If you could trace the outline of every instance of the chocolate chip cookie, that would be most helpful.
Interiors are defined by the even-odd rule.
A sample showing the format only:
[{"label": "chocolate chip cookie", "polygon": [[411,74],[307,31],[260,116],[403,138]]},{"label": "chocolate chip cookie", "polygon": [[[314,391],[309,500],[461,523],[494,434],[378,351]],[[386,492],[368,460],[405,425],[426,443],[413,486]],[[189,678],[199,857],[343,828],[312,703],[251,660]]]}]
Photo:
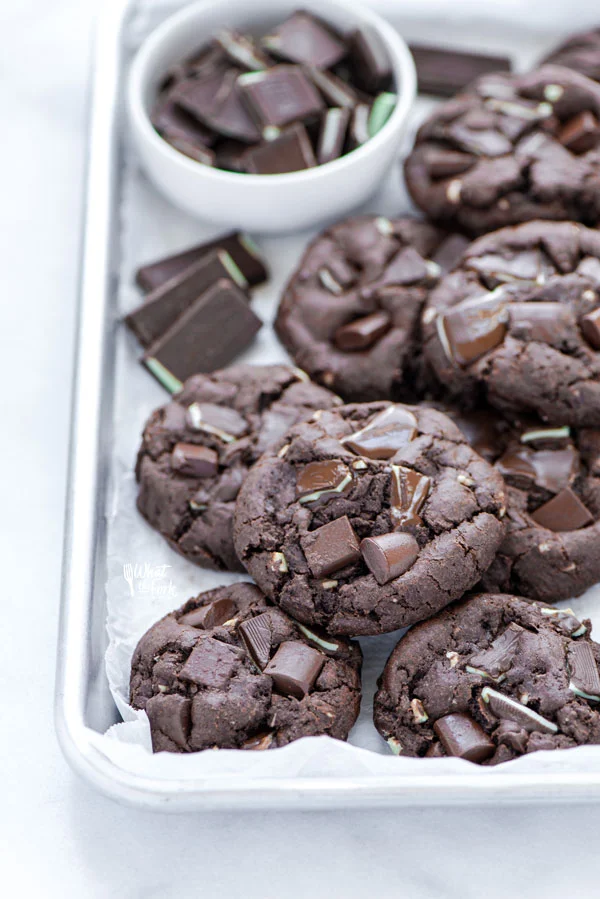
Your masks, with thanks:
[{"label": "chocolate chip cookie", "polygon": [[600,645],[590,640],[591,622],[578,620],[571,610],[560,610],[526,599],[505,595],[482,594],[451,606],[432,619],[411,629],[393,650],[380,679],[374,706],[375,725],[397,755],[435,757],[452,756],[492,766],[536,750],[551,750],[600,743]]},{"label": "chocolate chip cookie", "polygon": [[595,225],[600,217],[600,85],[577,72],[558,66],[546,66],[525,75],[496,74],[483,76],[466,91],[440,106],[418,131],[414,148],[405,163],[406,182],[413,199],[434,220],[475,235],[509,225],[536,219],[573,220]]},{"label": "chocolate chip cookie", "polygon": [[362,656],[358,644],[348,640],[326,637],[294,622],[279,609],[271,607],[254,584],[240,583],[198,595],[153,625],[141,639],[134,652],[131,669],[130,702],[134,708],[145,710],[149,718],[154,751],[191,752],[209,748],[267,749],[285,745],[301,737],[326,734],[345,741],[358,715],[361,695],[360,673]]},{"label": "chocolate chip cookie", "polygon": [[600,429],[552,427],[538,421],[509,422],[490,409],[468,413],[449,409],[448,413],[463,432],[475,450],[492,462],[504,478],[507,486],[506,536],[493,563],[483,576],[481,584],[484,590],[520,593],[549,602],[577,596],[600,580]]},{"label": "chocolate chip cookie", "polygon": [[136,475],[139,483],[138,508],[147,521],[167,539],[171,546],[192,561],[205,567],[229,570],[243,570],[233,547],[232,524],[234,503],[249,468],[291,425],[308,417],[317,409],[327,409],[340,405],[341,400],[329,391],[310,382],[303,372],[284,366],[260,366],[238,365],[209,374],[195,375],[187,380],[182,390],[171,402],[155,411],[146,424],[136,466]]},{"label": "chocolate chip cookie", "polygon": [[441,383],[464,405],[476,406],[483,399],[508,414],[536,414],[555,425],[600,426],[600,232],[572,223],[533,222],[481,237],[469,247],[455,271],[446,276],[432,292],[422,318],[425,357]]},{"label": "chocolate chip cookie", "polygon": [[366,401],[382,399],[415,399],[413,385],[418,343],[419,314],[428,293],[443,269],[450,268],[464,247],[464,239],[453,237],[428,224],[407,218],[392,220],[383,217],[361,216],[337,224],[320,235],[310,244],[283,294],[275,325],[278,335],[296,362],[317,381],[333,389],[348,401]]},{"label": "chocolate chip cookie", "polygon": [[470,448],[458,428],[444,415],[433,409],[382,402],[347,406],[315,414],[314,418],[289,430],[278,449],[265,454],[250,473],[238,496],[233,535],[238,555],[264,593],[299,621],[322,626],[330,633],[354,635],[384,633],[429,617],[474,585],[492,561],[504,535],[504,487],[501,475]]},{"label": "chocolate chip cookie", "polygon": [[600,29],[594,29],[572,35],[565,41],[553,49],[549,55],[544,59],[542,64],[556,64],[574,70],[600,83]]}]

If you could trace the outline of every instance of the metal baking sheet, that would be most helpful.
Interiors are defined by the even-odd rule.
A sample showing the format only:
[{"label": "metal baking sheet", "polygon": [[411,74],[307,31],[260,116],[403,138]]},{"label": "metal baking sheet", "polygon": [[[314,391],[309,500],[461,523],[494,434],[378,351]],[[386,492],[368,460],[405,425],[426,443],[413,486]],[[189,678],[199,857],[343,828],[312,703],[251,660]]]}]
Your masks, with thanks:
[{"label": "metal baking sheet", "polygon": [[[103,792],[125,803],[174,811],[220,808],[336,808],[356,806],[391,806],[477,802],[588,801],[600,799],[600,774],[587,772],[511,773],[502,766],[490,772],[432,777],[418,761],[403,775],[386,776],[231,778],[169,780],[137,774],[114,763],[100,748],[99,736],[120,719],[105,674],[107,547],[106,519],[116,383],[116,334],[121,248],[120,202],[127,185],[125,126],[122,107],[124,79],[133,43],[130,32],[137,1],[107,0],[98,25],[92,90],[84,241],[82,247],[80,304],[73,398],[72,428],[56,696],[56,723],[61,746],[73,768]],[[444,17],[444,40],[456,46],[472,45],[475,32],[479,49],[512,53],[521,67],[530,63],[574,23],[561,21],[568,13],[537,17],[532,9],[514,30],[514,2],[503,0],[492,6],[465,2],[452,4],[452,16],[446,2],[399,3],[392,0],[373,0],[369,5],[388,16],[406,38],[423,42],[439,40],[440,15]],[[183,4],[166,0],[162,8],[156,3],[158,19]],[[420,100],[414,121],[430,108],[431,101]],[[298,252],[307,239],[306,234],[298,237]]]}]

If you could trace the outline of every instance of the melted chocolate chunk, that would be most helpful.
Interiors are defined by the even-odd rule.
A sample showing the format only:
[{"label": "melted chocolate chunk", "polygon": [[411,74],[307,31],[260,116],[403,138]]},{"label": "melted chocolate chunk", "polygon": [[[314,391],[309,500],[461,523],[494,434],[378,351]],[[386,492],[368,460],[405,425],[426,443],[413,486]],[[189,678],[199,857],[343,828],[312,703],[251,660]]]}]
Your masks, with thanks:
[{"label": "melted chocolate chunk", "polygon": [[[442,179],[452,177],[463,173],[471,168],[475,162],[475,158],[471,154],[454,150],[438,147],[432,147],[427,150],[426,157],[432,179]],[[464,245],[469,245],[466,241]]]},{"label": "melted chocolate chunk", "polygon": [[231,600],[227,598],[221,598],[209,603],[183,615],[178,620],[180,624],[185,624],[192,627],[203,629],[208,629],[222,625],[236,614],[237,608],[235,603]]},{"label": "melted chocolate chunk", "polygon": [[259,669],[263,670],[269,661],[271,648],[272,636],[272,625],[270,613],[266,612],[248,619],[240,625],[238,631],[246,647],[249,654]]},{"label": "melted chocolate chunk", "polygon": [[391,327],[391,317],[387,312],[381,311],[355,320],[338,328],[334,336],[334,341],[337,347],[344,351],[360,351],[373,346]]},{"label": "melted chocolate chunk", "polygon": [[570,446],[560,450],[533,450],[526,447],[507,451],[497,462],[496,466],[505,478],[518,480],[523,478],[533,481],[539,486],[556,494],[571,484],[577,475],[579,464],[579,455],[574,447]]},{"label": "melted chocolate chunk", "polygon": [[420,512],[429,494],[431,483],[431,479],[411,469],[401,466],[393,465],[391,479],[391,514],[398,526],[416,526],[421,524]]},{"label": "melted chocolate chunk", "polygon": [[221,405],[210,403],[200,403],[196,402],[189,406],[186,413],[186,422],[188,426],[195,430],[211,433],[222,438],[225,434],[226,442],[231,442],[247,433],[250,428],[245,418],[234,409]]},{"label": "melted chocolate chunk", "polygon": [[201,478],[212,477],[218,472],[218,454],[210,448],[187,443],[177,443],[174,448],[171,455],[171,465],[173,470],[181,474]]},{"label": "melted chocolate chunk", "polygon": [[477,763],[484,761],[494,753],[495,749],[494,744],[477,722],[469,716],[461,713],[454,713],[446,716],[436,721],[433,726],[435,732],[442,744],[447,754]]},{"label": "melted chocolate chunk", "polygon": [[[482,690],[481,697],[495,716],[504,721],[508,720],[516,724],[527,732],[557,733],[558,727],[552,722],[544,718],[533,710],[511,698],[504,695],[493,689],[487,687]],[[519,748],[519,752],[524,752],[524,748]]]},{"label": "melted chocolate chunk", "polygon": [[518,652],[520,639],[525,629],[515,623],[511,623],[506,630],[492,641],[489,648],[469,658],[469,668],[479,669],[494,679],[498,679],[511,668],[514,659]]},{"label": "melted chocolate chunk", "polygon": [[323,461],[310,463],[302,468],[297,477],[296,484],[296,496],[306,503],[338,494],[349,487],[352,480],[352,476],[347,466],[339,460],[327,460]]},{"label": "melted chocolate chunk", "polygon": [[316,578],[325,577],[330,574],[358,561],[360,557],[360,552],[358,540],[347,516],[343,516],[310,532],[301,538],[301,545],[312,573]]},{"label": "melted chocolate chunk", "polygon": [[532,341],[538,341],[551,344],[561,340],[572,321],[572,312],[569,308],[558,303],[546,302],[528,302],[524,303],[514,303],[509,306],[510,329],[517,336]]},{"label": "melted chocolate chunk", "polygon": [[365,562],[378,583],[382,585],[405,573],[412,565],[418,556],[419,552],[419,546],[413,535],[397,532],[393,532],[375,537],[365,538],[360,545],[360,550]]},{"label": "melted chocolate chunk", "polygon": [[600,676],[595,658],[590,643],[571,643],[568,648],[568,663],[571,677],[570,688],[579,695],[600,701]]},{"label": "melted chocolate chunk", "polygon": [[570,488],[566,488],[531,514],[531,518],[540,526],[556,532],[576,530],[593,523],[594,519],[590,512],[575,493]]},{"label": "melted chocolate chunk", "polygon": [[503,342],[507,331],[507,313],[506,304],[501,300],[492,296],[487,296],[477,300],[467,301],[457,306],[438,318],[438,332],[445,352],[449,360],[460,366],[467,366]]},{"label": "melted chocolate chunk", "polygon": [[264,668],[264,673],[269,675],[273,681],[274,689],[286,695],[290,695],[300,700],[310,692],[322,668],[326,658],[323,654],[303,643],[295,642],[283,642],[280,646],[268,665]]},{"label": "melted chocolate chunk", "polygon": [[388,459],[392,457],[416,436],[416,419],[409,411],[399,406],[392,405],[374,418],[366,427],[342,440],[345,445],[355,453],[374,459]]}]

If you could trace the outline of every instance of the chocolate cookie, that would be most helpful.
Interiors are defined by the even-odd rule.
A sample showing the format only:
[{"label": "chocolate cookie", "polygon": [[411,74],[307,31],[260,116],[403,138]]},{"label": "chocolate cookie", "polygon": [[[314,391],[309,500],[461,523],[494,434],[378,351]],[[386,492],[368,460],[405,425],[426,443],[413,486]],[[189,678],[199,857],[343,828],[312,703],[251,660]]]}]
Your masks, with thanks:
[{"label": "chocolate cookie", "polygon": [[533,222],[513,228],[508,228],[480,238],[469,247],[455,271],[446,276],[432,292],[422,318],[425,357],[442,384],[465,405],[475,405],[483,399],[509,414],[534,413],[555,425],[600,426],[600,232],[572,223]]},{"label": "chocolate cookie", "polygon": [[590,640],[591,622],[577,620],[571,610],[560,610],[515,596],[482,594],[456,604],[407,632],[393,651],[380,679],[374,705],[375,725],[397,755],[434,757],[451,756],[490,765],[505,761],[536,750],[550,750],[600,743],[600,645]]},{"label": "chocolate cookie", "polygon": [[150,721],[153,751],[191,752],[209,748],[266,749],[284,745],[302,737],[326,734],[345,741],[358,715],[361,695],[360,673],[362,656],[358,645],[348,640],[326,638],[296,623],[280,610],[268,605],[260,591],[253,584],[239,583],[200,594],[153,625],[141,639],[134,652],[131,669],[130,702],[134,708],[145,710]]},{"label": "chocolate cookie", "polygon": [[326,627],[327,632],[352,635],[384,633],[428,617],[475,585],[492,561],[504,535],[504,486],[500,475],[469,447],[459,429],[444,415],[432,409],[381,402],[344,406],[335,410],[316,413],[313,419],[289,430],[278,450],[265,454],[251,472],[238,496],[233,535],[239,557],[264,592],[297,620]]},{"label": "chocolate cookie", "polygon": [[515,592],[546,601],[556,601],[580,595],[600,579],[600,429],[554,428],[539,422],[509,423],[489,409],[471,413],[447,411],[477,452],[494,464],[504,478],[507,486],[506,536],[493,563],[483,576],[481,587],[491,592]]},{"label": "chocolate cookie", "polygon": [[558,46],[544,59],[542,64],[556,64],[574,70],[600,83],[600,29],[594,29],[589,31],[574,34]]},{"label": "chocolate cookie", "polygon": [[413,388],[420,311],[429,291],[444,268],[448,268],[461,253],[462,245],[431,225],[408,218],[392,220],[383,217],[361,216],[337,224],[320,235],[310,244],[283,294],[275,325],[278,335],[296,362],[316,380],[335,390],[348,401],[368,401],[382,399],[416,399]]},{"label": "chocolate cookie", "polygon": [[466,91],[439,107],[418,131],[415,146],[405,163],[405,175],[408,188],[415,201],[433,220],[476,234],[535,219],[572,220],[594,225],[600,217],[600,85],[580,74],[559,66],[546,66],[525,75],[494,74],[481,77]]},{"label": "chocolate cookie", "polygon": [[173,548],[197,564],[211,568],[244,571],[233,548],[232,523],[235,499],[250,466],[295,423],[309,417],[315,410],[335,407],[342,402],[334,394],[310,382],[303,372],[284,366],[260,366],[238,365],[210,374],[195,375],[187,380],[182,391],[165,406],[156,410],[146,424],[136,466],[136,475],[139,482],[138,508],[147,521],[165,537]]}]

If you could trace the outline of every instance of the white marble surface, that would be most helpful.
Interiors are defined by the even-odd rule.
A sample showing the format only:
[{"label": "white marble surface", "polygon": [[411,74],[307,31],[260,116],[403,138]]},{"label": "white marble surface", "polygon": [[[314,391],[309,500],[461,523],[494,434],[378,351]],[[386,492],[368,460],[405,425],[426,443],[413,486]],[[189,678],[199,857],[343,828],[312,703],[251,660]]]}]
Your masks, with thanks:
[{"label": "white marble surface", "polygon": [[287,897],[407,897],[411,899],[582,896],[598,896],[595,853],[600,807],[476,808],[388,811],[164,817],[123,808],[94,793],[71,773],[59,752],[53,729],[52,703],[78,246],[85,129],[85,89],[90,52],[89,30],[95,4],[87,0],[0,0],[0,107],[3,111],[1,234],[2,259],[1,400],[0,554],[2,577],[2,705],[0,716],[0,868],[3,894],[48,898],[208,897],[215,899]]}]

